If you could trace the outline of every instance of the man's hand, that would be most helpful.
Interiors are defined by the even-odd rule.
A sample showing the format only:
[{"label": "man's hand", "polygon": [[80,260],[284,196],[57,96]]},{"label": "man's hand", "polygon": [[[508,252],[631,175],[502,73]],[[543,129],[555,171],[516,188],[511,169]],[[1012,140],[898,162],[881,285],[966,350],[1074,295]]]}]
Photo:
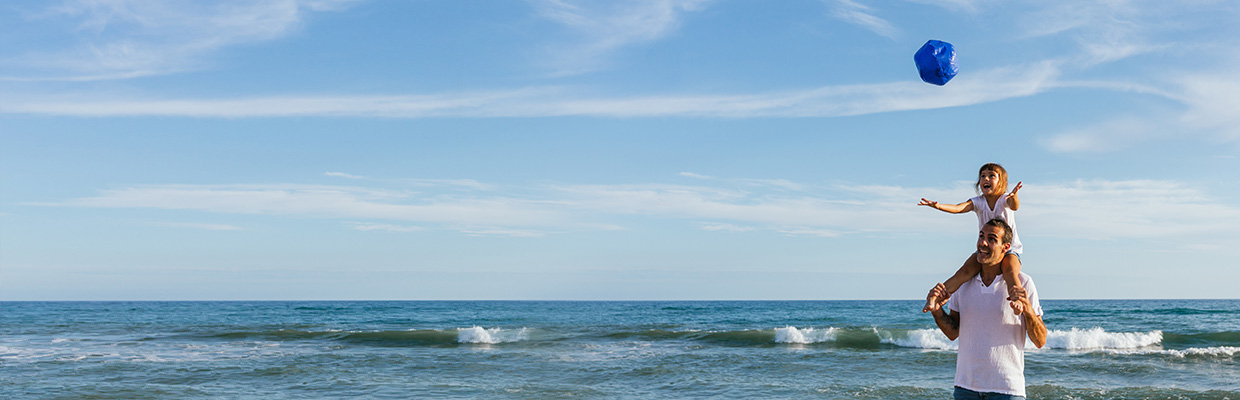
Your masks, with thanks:
[{"label": "man's hand", "polygon": [[1031,303],[1028,298],[1028,294],[1024,287],[1016,287],[1011,289],[1009,296],[1010,305],[1013,309],[1016,315],[1021,316],[1025,325],[1026,333],[1031,342],[1038,348],[1042,348],[1046,344],[1047,336],[1047,330],[1040,316],[1037,315]]},{"label": "man's hand", "polygon": [[920,202],[917,204],[920,206],[928,206],[933,208],[937,208],[938,201],[931,201],[924,198],[922,198]]},{"label": "man's hand", "polygon": [[941,309],[942,305],[946,303],[950,296],[943,283],[937,283],[935,287],[930,290],[927,296],[927,301],[922,311],[924,313],[929,311],[933,311]]}]

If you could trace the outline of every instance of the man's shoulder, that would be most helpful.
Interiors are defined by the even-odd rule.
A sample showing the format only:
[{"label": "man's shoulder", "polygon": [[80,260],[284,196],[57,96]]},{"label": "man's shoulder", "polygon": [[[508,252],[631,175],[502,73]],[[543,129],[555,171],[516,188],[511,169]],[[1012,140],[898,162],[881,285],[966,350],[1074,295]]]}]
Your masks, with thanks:
[{"label": "man's shoulder", "polygon": [[1033,278],[1028,274],[1022,271],[1017,278],[1021,281],[1022,285],[1022,286],[1026,285],[1026,282],[1031,283],[1033,282]]}]

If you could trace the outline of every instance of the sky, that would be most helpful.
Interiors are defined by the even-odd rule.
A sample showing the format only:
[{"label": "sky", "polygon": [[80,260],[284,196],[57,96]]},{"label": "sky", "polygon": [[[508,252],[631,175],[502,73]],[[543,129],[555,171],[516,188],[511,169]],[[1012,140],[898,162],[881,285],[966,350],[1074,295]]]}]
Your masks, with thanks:
[{"label": "sky", "polygon": [[[1228,1],[700,1],[380,1],[298,0],[253,1],[19,0],[0,4],[0,300],[778,300],[917,299],[954,272],[976,247],[977,218],[916,206],[921,197],[954,204],[969,199],[981,164],[999,162],[1022,187],[1016,226],[1024,245],[1023,266],[1044,299],[1237,298],[1240,269],[1234,254],[1240,235],[1240,13],[1240,4]],[[921,82],[911,56],[929,39],[953,43],[960,74],[942,87]]]}]

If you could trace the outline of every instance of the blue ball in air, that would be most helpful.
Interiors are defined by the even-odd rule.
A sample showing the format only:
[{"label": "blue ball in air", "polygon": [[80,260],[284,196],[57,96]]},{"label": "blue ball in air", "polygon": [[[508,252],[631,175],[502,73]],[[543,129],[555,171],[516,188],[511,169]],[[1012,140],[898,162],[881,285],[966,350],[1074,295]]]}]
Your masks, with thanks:
[{"label": "blue ball in air", "polygon": [[936,40],[930,40],[914,54],[914,60],[918,68],[922,80],[931,84],[942,86],[952,79],[959,72],[955,61],[956,55],[953,45],[947,42]]}]

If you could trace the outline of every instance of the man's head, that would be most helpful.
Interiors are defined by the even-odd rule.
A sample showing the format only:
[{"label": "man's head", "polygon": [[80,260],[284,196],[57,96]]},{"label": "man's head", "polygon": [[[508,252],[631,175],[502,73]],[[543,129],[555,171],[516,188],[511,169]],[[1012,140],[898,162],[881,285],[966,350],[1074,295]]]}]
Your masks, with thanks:
[{"label": "man's head", "polygon": [[1004,220],[996,218],[985,223],[979,233],[977,245],[977,261],[983,265],[995,265],[1002,261],[1005,255],[1010,248],[1013,237],[1012,229]]}]

